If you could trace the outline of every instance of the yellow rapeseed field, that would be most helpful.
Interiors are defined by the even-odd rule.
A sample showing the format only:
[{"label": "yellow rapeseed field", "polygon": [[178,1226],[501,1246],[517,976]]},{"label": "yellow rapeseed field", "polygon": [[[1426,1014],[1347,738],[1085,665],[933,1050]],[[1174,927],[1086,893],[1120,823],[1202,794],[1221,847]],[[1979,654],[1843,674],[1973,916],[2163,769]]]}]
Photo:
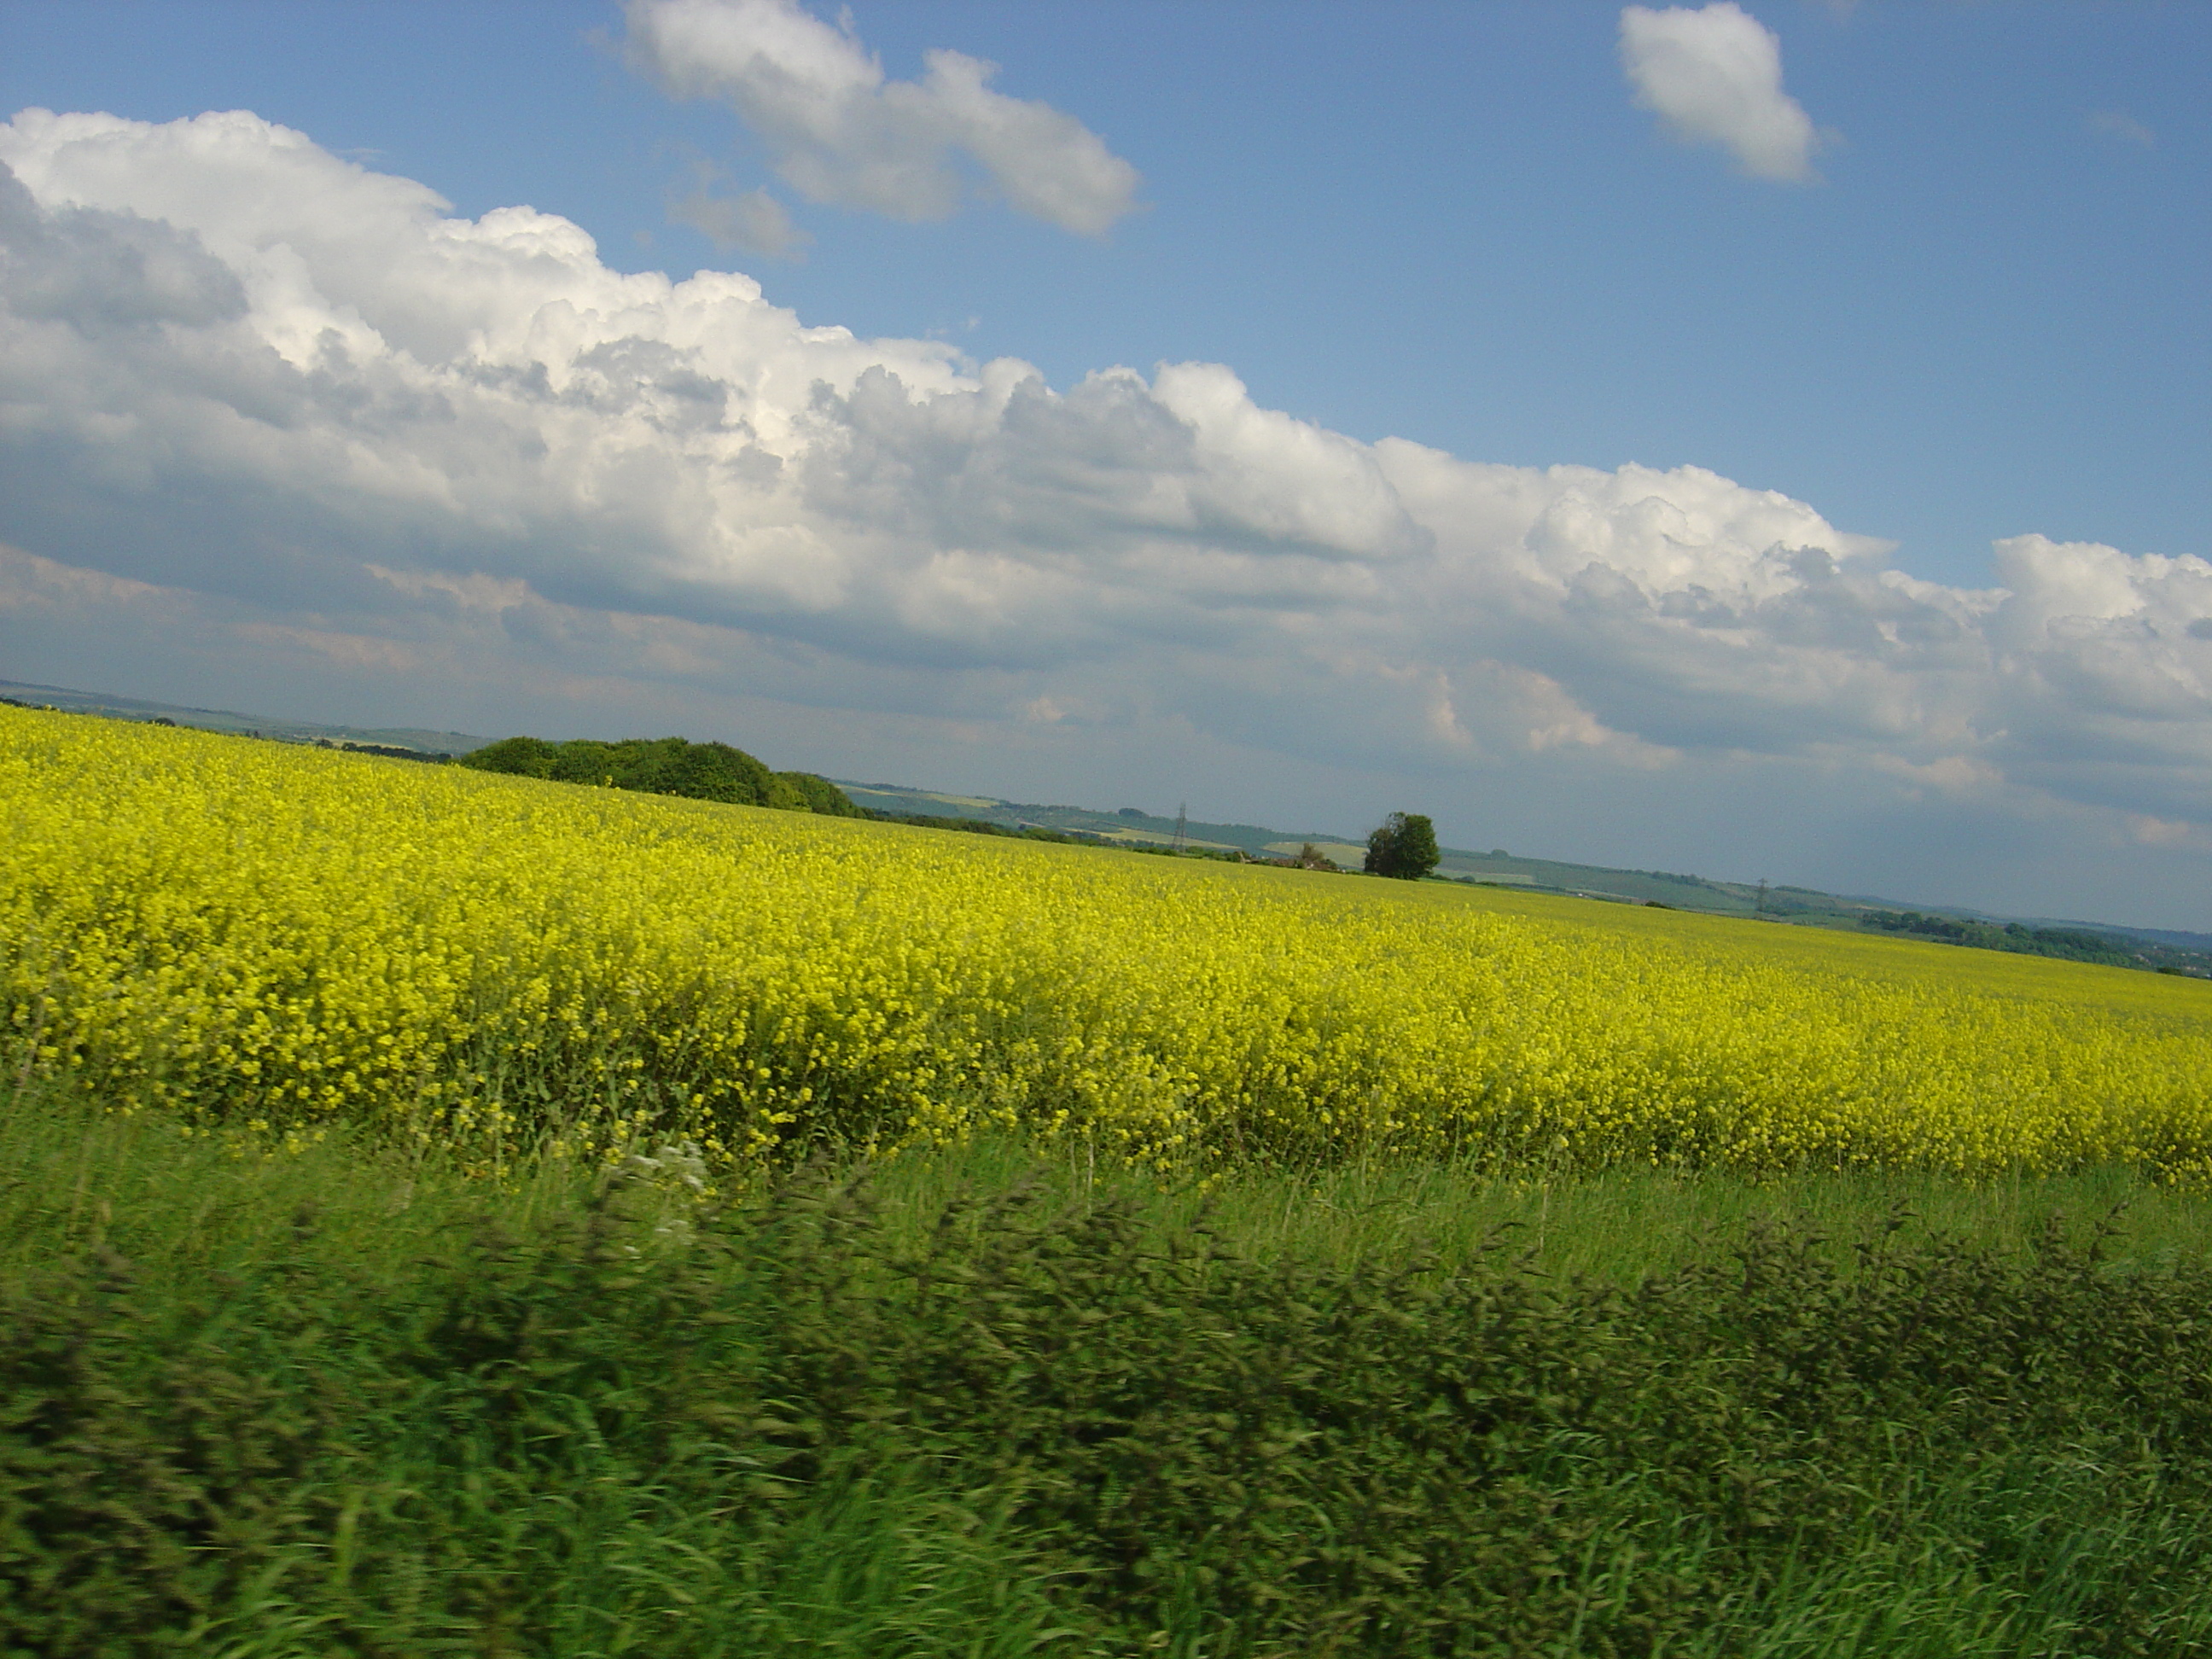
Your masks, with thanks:
[{"label": "yellow rapeseed field", "polygon": [[80,717],[0,708],[0,969],[8,1075],[278,1142],[343,1120],[493,1160],[526,1146],[610,1157],[642,1136],[692,1135],[726,1161],[817,1141],[890,1149],[1003,1125],[1085,1141],[1099,1153],[1182,1169],[1407,1150],[1566,1170],[1629,1160],[1739,1168],[1913,1166],[1980,1176],[2123,1162],[2179,1175],[2212,1170],[2212,986],[2143,974],[1525,895],[1174,860],[621,793]]}]

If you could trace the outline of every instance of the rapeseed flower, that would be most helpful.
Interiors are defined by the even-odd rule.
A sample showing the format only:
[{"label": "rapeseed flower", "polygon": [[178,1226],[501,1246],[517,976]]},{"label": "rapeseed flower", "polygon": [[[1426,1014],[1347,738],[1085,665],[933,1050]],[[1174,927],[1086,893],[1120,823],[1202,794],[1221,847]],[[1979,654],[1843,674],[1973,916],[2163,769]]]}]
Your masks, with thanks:
[{"label": "rapeseed flower", "polygon": [[1472,1156],[1500,1167],[1915,1167],[1975,1176],[2118,1162],[2182,1175],[2212,1169],[2212,994],[2194,981],[1899,941],[1474,890],[1170,860],[606,791],[94,719],[0,708],[0,1059],[7,1076],[281,1144],[340,1121],[453,1150],[489,1169],[527,1147],[609,1163],[643,1157],[683,1183],[811,1144],[883,1151],[951,1142],[987,1127],[1083,1139],[1102,1155],[1188,1170],[1389,1152]]}]

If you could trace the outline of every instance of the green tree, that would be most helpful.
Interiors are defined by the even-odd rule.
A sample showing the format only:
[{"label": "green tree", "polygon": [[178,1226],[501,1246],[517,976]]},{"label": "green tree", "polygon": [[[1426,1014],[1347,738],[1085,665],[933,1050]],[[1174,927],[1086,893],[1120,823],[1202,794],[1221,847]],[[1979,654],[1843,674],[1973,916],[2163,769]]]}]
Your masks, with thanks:
[{"label": "green tree", "polygon": [[773,773],[754,756],[720,742],[692,743],[673,736],[656,739],[629,738],[613,743],[579,738],[561,744],[524,736],[504,739],[462,757],[461,763],[476,769],[568,782],[741,805],[765,805],[843,817],[866,816],[841,790],[821,777],[804,773]]},{"label": "green tree", "polygon": [[690,744],[678,738],[641,747],[642,752],[625,786],[646,792],[742,805],[775,805],[774,775],[764,764],[750,754],[720,742]]},{"label": "green tree", "polygon": [[835,785],[819,775],[796,771],[775,774],[774,779],[776,793],[769,804],[830,816],[858,817],[866,815]]},{"label": "green tree", "polygon": [[461,757],[459,764],[479,770],[544,779],[552,777],[554,766],[562,745],[527,736],[511,738],[478,748]]},{"label": "green tree", "polygon": [[1419,880],[1434,870],[1441,856],[1431,820],[1424,815],[1394,812],[1368,836],[1364,869],[1369,872],[1406,880]]},{"label": "green tree", "polygon": [[587,739],[575,739],[556,744],[550,775],[553,781],[597,787],[618,787],[628,760],[620,751],[623,745]]}]

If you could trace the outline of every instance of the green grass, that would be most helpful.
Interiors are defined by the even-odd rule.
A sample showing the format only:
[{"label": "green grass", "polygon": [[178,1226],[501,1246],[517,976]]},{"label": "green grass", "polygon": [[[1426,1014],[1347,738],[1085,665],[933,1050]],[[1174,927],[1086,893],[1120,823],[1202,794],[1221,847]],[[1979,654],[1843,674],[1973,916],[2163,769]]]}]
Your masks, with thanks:
[{"label": "green grass", "polygon": [[2212,1288],[2204,1200],[2102,1174],[1974,1188],[1902,1176],[1747,1182],[1636,1171],[1561,1183],[1483,1183],[1448,1168],[1394,1165],[1172,1191],[1059,1150],[989,1144],[862,1171],[817,1170],[703,1205],[676,1182],[527,1164],[496,1189],[348,1139],[270,1160],[131,1121],[15,1100],[0,1116],[0,1655],[1233,1655],[2086,1656],[2212,1653]]},{"label": "green grass", "polygon": [[[2054,1220],[2077,1242],[2110,1224],[2104,1255],[2113,1270],[2150,1270],[2212,1261],[2212,1193],[2157,1185],[2124,1169],[1972,1183],[1913,1172],[1808,1173],[1765,1179],[1633,1168],[1543,1181],[1426,1163],[1385,1162],[1179,1185],[1098,1163],[1079,1145],[1040,1146],[989,1139],[943,1153],[903,1153],[869,1170],[887,1233],[909,1242],[955,1199],[1033,1182],[1058,1206],[1124,1206],[1161,1238],[1200,1225],[1231,1252],[1260,1260],[1291,1257],[1345,1267],[1427,1258],[1452,1271],[1504,1253],[1557,1279],[1588,1277],[1621,1285],[1714,1258],[1759,1226],[1781,1224],[1838,1238],[1862,1237],[1903,1214],[1917,1235],[1939,1234],[2002,1252],[2024,1252]],[[595,1183],[571,1164],[522,1160],[502,1184],[463,1179],[433,1157],[399,1155],[343,1133],[296,1156],[181,1135],[167,1120],[57,1110],[24,1100],[0,1115],[0,1262],[17,1271],[60,1249],[108,1244],[166,1283],[183,1284],[262,1258],[303,1207],[316,1213],[318,1233],[356,1270],[402,1274],[455,1233],[487,1222],[525,1235],[580,1212]]]},{"label": "green grass", "polygon": [[872,1172],[894,1218],[925,1215],[963,1190],[1036,1180],[1064,1203],[1125,1202],[1163,1234],[1200,1224],[1237,1253],[1268,1259],[1285,1255],[1344,1266],[1427,1257],[1455,1270],[1503,1250],[1559,1279],[1588,1277],[1621,1285],[1714,1257],[1759,1226],[1784,1224],[1840,1238],[1863,1237],[1904,1214],[1917,1234],[1943,1234],[1999,1251],[2024,1252],[2055,1218],[2070,1237],[2084,1240],[2109,1222],[2119,1229],[2103,1247],[2115,1268],[2149,1268],[2212,1261],[2212,1194],[2155,1184],[2133,1170],[2111,1169],[1975,1184],[1916,1171],[1809,1172],[1762,1179],[1653,1168],[1507,1179],[1474,1167],[1397,1161],[1326,1168],[1302,1175],[1270,1170],[1194,1185],[1164,1186],[1144,1175],[1099,1168],[1078,1147],[1039,1148],[1012,1140],[981,1142],[944,1154],[904,1153]]}]

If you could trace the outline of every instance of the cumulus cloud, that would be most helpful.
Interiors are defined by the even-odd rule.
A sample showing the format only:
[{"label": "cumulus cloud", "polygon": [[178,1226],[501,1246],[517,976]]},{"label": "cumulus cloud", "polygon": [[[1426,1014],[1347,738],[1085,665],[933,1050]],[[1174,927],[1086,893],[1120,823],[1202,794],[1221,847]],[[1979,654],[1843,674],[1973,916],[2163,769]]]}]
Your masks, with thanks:
[{"label": "cumulus cloud", "polygon": [[1723,764],[1973,808],[2103,812],[2130,847],[2189,848],[2212,822],[2212,563],[2024,535],[1997,544],[1996,586],[1974,591],[1919,580],[1804,503],[1701,470],[1489,465],[1395,438],[1368,445],[1258,404],[1226,367],[1109,368],[1062,390],[1018,360],[969,363],[948,345],[806,325],[741,275],[617,273],[574,223],[520,208],[461,220],[424,186],[372,172],[247,113],[161,125],[26,111],[0,130],[0,623],[27,641],[70,626],[167,661],[189,641],[283,674],[458,690],[499,683],[584,687],[598,708],[643,707],[641,687],[1042,744],[1160,730],[1328,775],[1632,777],[1646,782]]},{"label": "cumulus cloud", "polygon": [[1752,176],[1786,182],[1809,182],[1816,177],[1811,161],[1820,138],[1806,111],[1784,91],[1778,38],[1729,0],[1719,0],[1701,9],[1626,7],[1620,15],[1619,51],[1638,106],[1652,111],[1673,134],[1687,141],[1717,143],[1733,155],[1741,170]]},{"label": "cumulus cloud", "polygon": [[771,147],[781,176],[810,200],[872,210],[907,221],[938,220],[957,210],[965,188],[953,158],[964,155],[1000,196],[1018,210],[1073,232],[1099,234],[1133,210],[1139,175],[1079,120],[1043,103],[1012,98],[989,87],[998,66],[951,50],[930,50],[920,81],[892,80],[850,31],[824,23],[793,0],[629,0],[627,39],[633,60],[674,96],[724,101]]}]

